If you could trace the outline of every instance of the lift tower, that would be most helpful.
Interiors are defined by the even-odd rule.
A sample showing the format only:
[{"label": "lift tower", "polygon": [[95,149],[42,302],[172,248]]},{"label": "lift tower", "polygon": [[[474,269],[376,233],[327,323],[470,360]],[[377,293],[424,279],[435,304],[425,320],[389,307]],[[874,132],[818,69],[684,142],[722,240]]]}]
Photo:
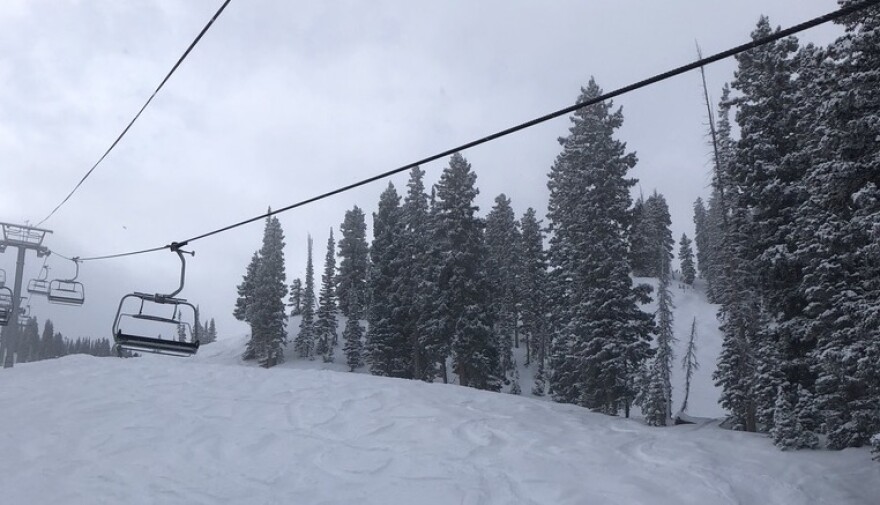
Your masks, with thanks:
[{"label": "lift tower", "polygon": [[[53,231],[24,225],[13,224],[0,222],[0,228],[2,228],[2,237],[0,237],[0,253],[4,253],[7,247],[17,247],[16,273],[14,282],[12,314],[14,318],[18,317],[21,304],[21,294],[26,254],[27,250],[35,250],[38,258],[46,256],[51,252],[42,244],[46,235]],[[20,330],[18,324],[10,324],[4,328],[4,347],[6,351],[3,363],[3,368],[10,368],[14,366]]]}]

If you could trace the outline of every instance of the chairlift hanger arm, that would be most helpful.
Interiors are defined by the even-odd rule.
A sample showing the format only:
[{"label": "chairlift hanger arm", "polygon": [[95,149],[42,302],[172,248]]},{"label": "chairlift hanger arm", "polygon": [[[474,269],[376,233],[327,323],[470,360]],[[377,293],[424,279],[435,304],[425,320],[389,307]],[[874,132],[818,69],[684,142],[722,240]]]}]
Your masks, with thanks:
[{"label": "chairlift hanger arm", "polygon": [[179,287],[173,292],[167,295],[156,295],[167,298],[173,298],[184,289],[185,282],[186,263],[184,253],[194,256],[194,251],[185,251],[179,248],[185,244],[179,244],[175,242],[171,244],[170,249],[177,254],[181,262],[181,269]]}]

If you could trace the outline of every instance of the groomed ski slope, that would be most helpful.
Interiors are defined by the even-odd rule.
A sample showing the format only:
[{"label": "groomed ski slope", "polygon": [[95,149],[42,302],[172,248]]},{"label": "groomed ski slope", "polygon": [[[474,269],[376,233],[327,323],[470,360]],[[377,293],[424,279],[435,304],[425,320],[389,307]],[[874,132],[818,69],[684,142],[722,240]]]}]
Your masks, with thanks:
[{"label": "groomed ski slope", "polygon": [[17,366],[0,372],[0,487],[3,503],[16,504],[394,504],[767,504],[875,505],[880,494],[880,465],[871,462],[867,449],[786,453],[776,450],[765,436],[721,430],[714,423],[651,429],[637,421],[603,416],[572,406],[460,387],[329,371],[282,368],[270,370],[221,362],[240,341],[211,343],[195,360],[149,356],[126,360],[77,356]]}]

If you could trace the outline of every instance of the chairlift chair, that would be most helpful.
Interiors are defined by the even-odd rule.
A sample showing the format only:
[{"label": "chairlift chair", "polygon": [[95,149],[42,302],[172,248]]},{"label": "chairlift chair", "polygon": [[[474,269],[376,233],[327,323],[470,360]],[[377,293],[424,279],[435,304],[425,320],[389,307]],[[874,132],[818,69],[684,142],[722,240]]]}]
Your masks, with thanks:
[{"label": "chairlift chair", "polygon": [[79,271],[79,258],[72,259],[76,267],[76,272],[73,278],[64,280],[59,279],[55,279],[49,282],[48,291],[46,296],[49,302],[57,304],[72,305],[78,306],[83,305],[85,298],[83,283],[76,281]]},{"label": "chairlift chair", "polygon": [[39,276],[36,278],[28,280],[27,290],[30,294],[47,296],[50,291],[50,281],[47,280],[48,274],[48,267],[44,265]]},{"label": "chairlift chair", "polygon": [[[113,327],[113,333],[117,353],[121,356],[124,351],[143,352],[184,357],[195,355],[200,345],[199,336],[197,331],[198,313],[196,306],[184,299],[175,297],[184,288],[185,274],[185,260],[180,249],[175,247],[171,250],[177,253],[181,261],[181,273],[179,288],[171,294],[154,294],[135,292],[125,295],[120,301]],[[163,328],[171,337],[156,337],[148,336],[123,329],[123,325],[133,326],[139,321],[153,328]],[[126,300],[133,300],[140,303],[136,312],[125,311]],[[183,339],[178,338],[178,331],[183,327]],[[166,315],[158,313],[164,308]],[[170,307],[170,315],[166,313]]]},{"label": "chairlift chair", "polygon": [[0,287],[0,326],[7,326],[13,315],[13,292],[7,287]]}]

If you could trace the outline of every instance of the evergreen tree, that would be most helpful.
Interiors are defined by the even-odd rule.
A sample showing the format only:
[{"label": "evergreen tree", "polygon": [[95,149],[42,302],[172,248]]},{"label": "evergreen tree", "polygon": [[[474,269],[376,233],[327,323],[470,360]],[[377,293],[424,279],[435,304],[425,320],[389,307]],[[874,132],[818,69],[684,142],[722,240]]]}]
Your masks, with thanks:
[{"label": "evergreen tree", "polygon": [[533,395],[538,396],[543,396],[546,392],[547,386],[546,381],[546,377],[545,366],[543,362],[538,362],[538,368],[536,372],[533,386],[532,391]]},{"label": "evergreen tree", "polygon": [[27,317],[23,328],[20,327],[20,331],[17,358],[18,362],[24,363],[38,360],[40,337],[39,326],[36,317]]},{"label": "evergreen tree", "polygon": [[762,328],[757,335],[755,347],[755,358],[756,366],[754,378],[753,397],[756,404],[756,417],[758,430],[770,432],[773,426],[775,405],[780,387],[791,387],[783,374],[781,365],[784,359],[780,343],[770,335]]},{"label": "evergreen tree", "polygon": [[[733,155],[724,169],[725,226],[722,249],[724,255],[723,286],[713,286],[713,292],[722,306],[722,329],[725,334],[721,359],[736,361],[736,366],[720,363],[715,376],[722,388],[722,402],[737,410],[732,413],[743,428],[749,431],[770,428],[778,386],[791,363],[792,341],[786,341],[786,322],[797,313],[799,302],[781,293],[793,293],[791,289],[801,275],[791,252],[793,212],[802,193],[798,186],[802,171],[785,163],[785,157],[794,150],[792,131],[794,125],[791,110],[796,104],[793,90],[794,70],[791,56],[798,46],[794,38],[786,38],[737,55],[738,67],[732,86],[741,93],[736,100],[736,118],[741,130],[741,138],[734,144]],[[752,35],[753,39],[765,38],[773,32],[766,17],[762,17]]]},{"label": "evergreen tree", "polygon": [[403,315],[401,293],[398,289],[398,273],[405,269],[404,260],[403,226],[399,196],[393,184],[389,183],[388,187],[381,195],[377,212],[373,216],[373,226],[374,236],[370,251],[371,258],[370,287],[371,303],[368,310],[367,353],[371,373],[376,375],[405,378],[412,378],[411,358],[411,344],[405,336],[402,321]]},{"label": "evergreen tree", "polygon": [[441,377],[444,383],[448,383],[447,359],[451,353],[451,335],[447,325],[445,298],[441,294],[441,274],[448,249],[444,240],[438,240],[437,224],[439,220],[439,213],[436,196],[436,188],[432,188],[429,200],[429,209],[425,229],[428,238],[425,245],[426,253],[421,256],[423,260],[419,262],[422,279],[418,291],[419,295],[417,308],[420,313],[417,322],[418,342],[423,358],[424,380],[432,381],[437,377]]},{"label": "evergreen tree", "polygon": [[[651,316],[641,311],[637,305],[647,299],[647,290],[632,285],[628,260],[627,234],[631,221],[631,201],[629,191],[636,181],[625,176],[636,163],[636,155],[626,152],[625,144],[612,138],[614,131],[622,125],[622,111],[612,111],[612,104],[607,101],[577,110],[573,115],[570,136],[560,139],[563,150],[552,167],[549,180],[550,196],[548,218],[553,235],[550,244],[550,264],[553,270],[554,330],[551,385],[554,398],[610,414],[616,414],[622,409],[627,415],[635,394],[634,379],[651,352],[649,342],[652,325]],[[603,94],[593,79],[582,92],[580,102]]]},{"label": "evergreen tree", "polygon": [[708,279],[708,258],[710,249],[708,244],[709,236],[707,210],[702,198],[697,198],[694,204],[694,212],[695,236],[694,240],[696,248],[696,252],[697,268],[701,278]]},{"label": "evergreen tree", "polygon": [[268,216],[266,222],[262,246],[260,250],[259,261],[254,280],[253,299],[247,303],[246,318],[252,327],[251,343],[248,347],[254,350],[255,356],[265,368],[271,367],[284,361],[282,346],[287,342],[286,330],[287,316],[284,301],[288,294],[283,254],[284,238],[280,223],[274,216]]},{"label": "evergreen tree", "polygon": [[682,368],[685,372],[685,385],[684,398],[679,412],[686,413],[688,406],[688,402],[690,389],[694,372],[699,369],[699,363],[696,355],[697,347],[695,342],[696,338],[696,317],[694,317],[685,353],[682,359]]},{"label": "evergreen tree", "polygon": [[298,357],[303,358],[313,358],[315,353],[315,342],[316,338],[315,319],[314,271],[312,256],[312,238],[308,235],[307,242],[307,259],[305,283],[302,306],[302,316],[298,334],[294,341],[294,348]]},{"label": "evergreen tree", "polygon": [[340,229],[342,236],[338,244],[340,260],[337,282],[337,296],[341,313],[347,317],[351,316],[350,305],[350,299],[353,294],[357,295],[359,300],[366,300],[367,278],[367,273],[369,269],[369,251],[366,236],[366,225],[364,212],[356,206],[351,210],[347,211]]},{"label": "evergreen tree", "polygon": [[[736,188],[732,183],[728,172],[732,169],[735,143],[732,138],[731,111],[733,101],[730,96],[730,87],[725,83],[719,104],[717,128],[715,135],[717,151],[712,182],[712,191],[706,213],[705,232],[704,277],[707,283],[707,297],[714,303],[719,303],[719,296],[728,289],[723,282],[731,276],[729,268],[732,264],[733,244],[731,240],[733,229],[728,214],[734,209],[730,202],[736,194]],[[725,197],[727,191],[730,195]]]},{"label": "evergreen tree", "polygon": [[[778,386],[773,414],[772,426],[769,431],[775,445],[783,450],[794,449],[815,448],[818,444],[818,440],[815,434],[807,429],[802,421],[803,417],[792,402],[791,386],[786,384]],[[802,386],[799,393],[808,394]],[[798,399],[798,404],[803,404],[802,400]]]},{"label": "evergreen tree", "polygon": [[53,343],[55,330],[52,321],[48,319],[46,319],[40,341],[39,359],[48,359],[56,357],[54,354],[54,347]]},{"label": "evergreen tree", "polygon": [[[846,32],[824,52],[817,51],[812,60],[817,67],[815,86],[801,98],[822,106],[813,108],[813,133],[803,150],[813,167],[804,179],[805,199],[798,213],[798,226],[803,236],[799,256],[805,266],[801,290],[807,301],[805,312],[809,318],[804,340],[816,342],[810,356],[815,379],[816,399],[830,447],[836,449],[867,444],[880,429],[880,348],[880,224],[880,173],[877,168],[880,157],[880,143],[876,139],[880,115],[880,10],[875,6],[858,14],[841,19]],[[840,0],[842,6],[854,4],[854,0]]]},{"label": "evergreen tree", "polygon": [[521,387],[519,382],[520,376],[516,364],[515,359],[512,364],[512,376],[510,389],[509,393],[515,395],[521,395],[522,393]]},{"label": "evergreen tree", "polygon": [[713,191],[707,215],[707,275],[709,301],[722,304],[719,313],[723,335],[722,348],[713,377],[716,385],[722,388],[720,403],[730,411],[736,429],[751,431],[757,430],[756,409],[753,392],[754,374],[756,369],[752,338],[758,331],[757,318],[758,307],[755,294],[747,280],[751,273],[743,261],[737,261],[735,254],[737,244],[744,242],[747,237],[744,226],[744,213],[733,204],[738,190],[729,174],[734,164],[733,155],[735,146],[731,136],[730,111],[732,104],[729,87],[725,84],[719,106],[717,138],[719,150],[713,180]]},{"label": "evergreen tree", "polygon": [[439,270],[438,294],[441,311],[438,315],[439,325],[450,336],[454,369],[461,385],[496,391],[500,389],[503,373],[501,368],[497,337],[494,333],[488,286],[485,277],[485,247],[482,234],[483,222],[475,215],[479,208],[473,203],[479,192],[475,186],[476,175],[464,157],[455,153],[436,186],[436,210],[434,228],[434,241],[442,246],[443,253]]},{"label": "evergreen tree", "polygon": [[401,310],[402,330],[411,347],[412,376],[417,379],[426,380],[433,380],[437,372],[425,352],[426,334],[421,331],[421,325],[428,320],[432,301],[428,299],[428,289],[432,285],[431,266],[431,225],[428,200],[423,180],[424,171],[417,167],[410,172],[407,195],[402,206],[402,214],[405,267],[399,272],[397,289],[401,294]]},{"label": "evergreen tree", "polygon": [[[656,314],[657,324],[657,348],[649,372],[647,383],[648,390],[643,399],[642,408],[647,424],[655,426],[666,426],[668,420],[672,419],[672,397],[671,374],[674,357],[672,346],[676,339],[674,335],[672,311],[674,307],[670,290],[670,277],[668,271],[661,274],[658,290],[658,309]],[[666,258],[661,255],[660,262],[665,262]]]},{"label": "evergreen tree", "polygon": [[63,336],[60,332],[56,332],[53,337],[53,355],[56,357],[61,357],[66,356],[69,352],[68,347]]},{"label": "evergreen tree", "polygon": [[718,189],[713,189],[709,202],[706,220],[706,252],[703,261],[705,268],[704,278],[707,285],[707,297],[711,303],[719,303],[720,295],[727,289],[723,282],[730,276],[725,274],[725,269],[731,266],[730,254],[732,245],[728,233],[731,229],[721,193]]},{"label": "evergreen tree", "polygon": [[215,342],[217,339],[217,335],[216,326],[214,318],[211,318],[206,326],[204,330],[203,337],[199,338],[202,344],[207,344]]},{"label": "evergreen tree", "polygon": [[362,365],[364,361],[363,353],[364,351],[364,342],[363,344],[364,331],[360,323],[362,312],[357,292],[356,291],[351,294],[349,301],[350,302],[349,309],[350,313],[343,331],[344,346],[344,350],[346,357],[346,362],[352,372]]},{"label": "evergreen tree", "polygon": [[770,433],[775,445],[783,449],[793,448],[797,446],[796,441],[798,429],[793,406],[789,399],[789,395],[781,385],[776,396],[775,407],[773,410],[773,418],[772,427]]},{"label": "evergreen tree", "polygon": [[757,431],[757,406],[755,400],[755,379],[757,367],[754,338],[759,332],[759,315],[760,308],[755,294],[748,286],[746,279],[750,272],[743,264],[727,263],[725,269],[731,272],[725,276],[726,291],[718,295],[722,302],[719,314],[723,336],[722,347],[713,376],[716,385],[722,389],[720,400],[721,405],[731,413],[734,423],[734,428],[747,431]]},{"label": "evergreen tree", "polygon": [[[660,277],[668,270],[673,256],[674,241],[670,227],[671,219],[668,205],[664,197],[655,190],[651,196],[644,203],[644,220],[647,224],[647,248],[646,255],[648,259],[647,276]],[[661,258],[659,264],[657,258]]]},{"label": "evergreen tree", "polygon": [[649,272],[655,268],[656,258],[651,252],[650,239],[652,232],[652,224],[646,211],[645,201],[641,193],[638,198],[634,203],[632,211],[632,222],[629,228],[629,259],[632,272],[634,276],[641,277],[649,276]]},{"label": "evergreen tree", "polygon": [[290,298],[288,302],[288,306],[291,307],[291,317],[302,315],[304,291],[302,284],[302,280],[299,278],[295,278],[292,282],[290,289]]},{"label": "evergreen tree", "polygon": [[242,281],[237,287],[238,298],[233,312],[233,316],[240,321],[249,322],[247,318],[247,307],[249,303],[254,298],[255,280],[258,267],[260,262],[259,251],[255,251],[247,268]]},{"label": "evergreen tree", "polygon": [[492,309],[495,321],[495,330],[498,340],[502,372],[512,371],[513,356],[512,350],[518,343],[519,298],[520,294],[519,284],[521,255],[520,251],[521,239],[517,221],[508,197],[502,194],[495,198],[495,205],[486,218],[485,239],[486,250],[485,269]]},{"label": "evergreen tree", "polygon": [[539,370],[543,370],[548,352],[548,324],[546,316],[547,304],[546,292],[547,276],[546,254],[543,248],[543,232],[534,209],[528,208],[521,220],[521,275],[519,280],[520,292],[520,304],[519,311],[522,322],[522,329],[526,342],[526,365],[537,359]]},{"label": "evergreen tree", "polygon": [[317,314],[317,320],[315,325],[317,342],[315,352],[323,357],[324,362],[332,362],[335,348],[337,341],[336,297],[334,283],[335,267],[335,242],[331,228],[327,248],[327,253],[325,259],[325,268],[322,280],[322,286],[319,295],[319,304]]},{"label": "evergreen tree", "polygon": [[658,264],[657,258],[662,256],[671,261],[674,242],[670,231],[671,220],[668,207],[664,197],[656,191],[643,202],[640,196],[635,205],[632,214],[632,225],[629,232],[630,240],[630,255],[633,272],[636,276],[644,276],[659,277],[665,265]]},{"label": "evergreen tree", "polygon": [[233,313],[234,317],[239,320],[248,323],[251,329],[251,336],[246,345],[246,349],[242,355],[242,359],[249,360],[257,357],[257,341],[254,337],[254,330],[251,322],[248,318],[248,306],[254,299],[257,271],[259,267],[260,261],[259,251],[255,251],[252,257],[242,281],[237,287],[238,296]]},{"label": "evergreen tree", "polygon": [[686,234],[682,234],[680,242],[679,256],[682,279],[685,284],[692,285],[695,279],[696,273],[694,262],[694,254],[691,245],[692,243]]}]

